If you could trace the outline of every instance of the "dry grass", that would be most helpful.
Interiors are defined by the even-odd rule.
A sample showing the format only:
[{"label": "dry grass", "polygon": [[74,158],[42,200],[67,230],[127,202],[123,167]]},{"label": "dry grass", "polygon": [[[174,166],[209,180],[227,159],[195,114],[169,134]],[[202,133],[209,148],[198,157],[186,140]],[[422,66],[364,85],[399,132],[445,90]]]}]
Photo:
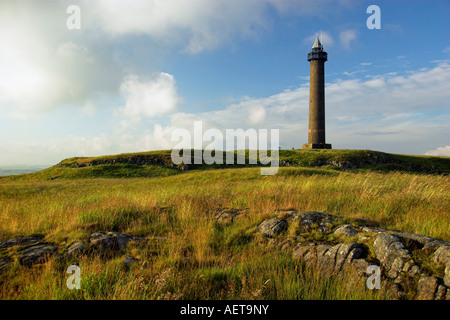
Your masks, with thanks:
[{"label": "dry grass", "polygon": [[[130,271],[121,269],[122,255],[106,261],[97,256],[85,256],[78,262],[82,270],[82,290],[68,290],[65,286],[67,261],[53,259],[47,264],[29,269],[23,267],[16,261],[11,269],[0,276],[0,298],[27,299],[291,299],[364,299],[384,298],[382,294],[367,291],[364,287],[349,288],[344,279],[324,278],[314,271],[294,261],[284,253],[261,246],[255,239],[255,226],[276,209],[316,210],[351,218],[364,218],[378,223],[382,226],[422,234],[450,242],[449,178],[444,176],[397,173],[356,173],[317,169],[281,168],[276,176],[260,176],[258,167],[209,171],[194,171],[182,175],[156,178],[70,180],[62,181],[8,182],[0,186],[0,240],[35,233],[46,234],[46,241],[59,242],[61,249],[76,240],[85,240],[90,231],[111,230],[152,237],[163,237],[167,240],[149,242],[145,244],[133,243],[129,246],[130,253],[139,259],[139,264]],[[228,227],[218,226],[214,220],[213,211],[219,207],[249,208],[249,214]]]}]

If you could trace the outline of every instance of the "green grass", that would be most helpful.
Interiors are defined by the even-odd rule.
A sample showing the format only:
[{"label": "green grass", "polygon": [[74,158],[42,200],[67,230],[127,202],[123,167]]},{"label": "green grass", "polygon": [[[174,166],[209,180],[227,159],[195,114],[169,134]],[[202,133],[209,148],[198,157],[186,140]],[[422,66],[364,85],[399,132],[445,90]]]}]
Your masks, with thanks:
[{"label": "green grass", "polygon": [[[172,163],[170,150],[133,153],[95,157],[77,157],[65,159],[56,165],[40,171],[28,174],[0,177],[0,182],[17,181],[59,180],[72,179],[103,178],[161,177],[181,174],[180,167]],[[356,171],[374,171],[385,172],[396,171],[420,173],[450,174],[450,157],[414,156],[390,154],[368,150],[352,150],[338,149],[336,150],[280,150],[279,155],[280,166],[286,166],[315,167],[331,169],[327,171],[319,170],[311,173],[333,174],[332,170],[339,171],[340,167],[328,163],[351,163],[357,167]],[[212,170],[223,169],[225,165],[218,165],[194,164],[194,151],[191,150],[192,158],[189,170]],[[232,168],[253,167],[259,167],[259,165],[249,165],[249,150],[245,150],[246,165],[233,165]],[[138,164],[143,161],[151,162],[149,164]],[[226,153],[223,154],[224,164],[226,161]],[[237,159],[236,150],[234,158]]]},{"label": "green grass", "polygon": [[[129,243],[127,254],[140,259],[129,271],[122,268],[123,253],[106,258],[92,252],[78,259],[82,274],[81,290],[68,290],[64,284],[68,276],[65,271],[71,260],[53,258],[46,264],[29,268],[21,266],[17,260],[18,247],[0,251],[0,256],[8,254],[16,257],[11,268],[0,275],[0,298],[5,299],[384,299],[384,293],[367,290],[363,284],[349,285],[345,278],[325,277],[313,269],[291,259],[289,254],[266,246],[257,232],[257,226],[277,209],[315,210],[337,215],[347,219],[364,218],[381,227],[412,232],[450,241],[450,178],[446,175],[364,169],[351,171],[339,170],[333,167],[282,167],[275,176],[261,176],[258,167],[205,170],[200,167],[191,171],[180,171],[162,164],[143,166],[120,163],[78,168],[73,167],[79,159],[69,162],[69,167],[56,166],[36,173],[0,179],[0,241],[22,235],[43,234],[46,241],[58,243],[60,255],[74,241],[87,241],[88,234],[97,231],[117,231],[146,237],[146,241]],[[248,213],[229,226],[217,223],[214,218],[215,209],[221,207],[248,208]],[[321,157],[329,155],[326,151],[282,151],[282,157],[293,163],[300,163],[302,158],[314,163]],[[344,151],[336,151],[334,155],[355,162],[363,157]],[[448,161],[444,158],[431,158],[434,166],[445,172]],[[299,233],[293,223],[283,236],[293,237]],[[323,238],[323,234],[310,234],[310,239],[336,241],[333,237]],[[426,157],[417,157],[416,161],[424,166],[429,164]],[[58,174],[58,179],[49,180]]]}]

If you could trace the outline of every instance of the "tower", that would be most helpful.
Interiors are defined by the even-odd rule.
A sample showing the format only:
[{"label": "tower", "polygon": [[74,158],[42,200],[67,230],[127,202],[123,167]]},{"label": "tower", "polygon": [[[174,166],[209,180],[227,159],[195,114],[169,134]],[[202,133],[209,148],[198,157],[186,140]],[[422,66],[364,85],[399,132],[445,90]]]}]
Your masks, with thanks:
[{"label": "tower", "polygon": [[327,54],[323,49],[322,45],[317,35],[311,51],[308,54],[308,60],[310,63],[310,88],[309,111],[308,143],[303,145],[302,149],[331,149],[331,144],[325,143],[325,92],[324,69],[324,65],[327,60]]}]

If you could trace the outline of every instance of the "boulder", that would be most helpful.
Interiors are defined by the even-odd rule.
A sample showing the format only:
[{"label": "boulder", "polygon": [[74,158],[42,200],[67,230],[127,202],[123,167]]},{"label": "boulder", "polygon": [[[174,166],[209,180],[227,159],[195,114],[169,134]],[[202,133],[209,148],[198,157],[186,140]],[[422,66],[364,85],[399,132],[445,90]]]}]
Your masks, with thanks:
[{"label": "boulder", "polygon": [[357,232],[352,225],[347,224],[341,226],[334,231],[334,234],[339,235],[353,236],[357,234]]},{"label": "boulder", "polygon": [[399,275],[401,271],[409,271],[408,269],[404,269],[405,264],[410,261],[409,266],[411,269],[415,264],[410,253],[402,243],[399,238],[391,234],[387,233],[379,233],[375,238],[373,246],[374,248],[376,258],[379,260],[382,266],[385,270],[388,277],[392,279],[396,279]]},{"label": "boulder", "polygon": [[66,252],[67,255],[70,256],[74,256],[80,254],[84,249],[84,244],[80,242],[76,242],[72,244],[68,247],[68,248]]},{"label": "boulder", "polygon": [[309,243],[307,244],[297,244],[293,249],[292,254],[292,258],[298,260],[298,259],[302,259],[309,251],[312,247],[316,246],[316,244],[314,243]]},{"label": "boulder", "polygon": [[127,270],[131,268],[132,265],[136,264],[139,260],[137,258],[130,256],[126,256],[123,261],[122,263],[124,268]]},{"label": "boulder", "polygon": [[385,232],[388,230],[386,229],[375,227],[365,226],[361,228],[362,231],[368,233],[380,233]]},{"label": "boulder", "polygon": [[248,209],[244,209],[226,208],[219,208],[215,210],[215,217],[217,221],[217,222],[226,223],[232,223],[237,219],[244,213],[248,212]]},{"label": "boulder", "polygon": [[450,287],[450,246],[444,245],[446,246],[440,246],[434,253],[432,257],[432,261],[437,264],[444,265],[445,267],[444,273],[444,277],[443,279],[446,286]]},{"label": "boulder", "polygon": [[363,258],[365,254],[364,245],[357,243],[342,243],[334,246],[330,248],[326,251],[322,257],[320,257],[318,262],[321,268],[322,268],[326,271],[333,273],[336,273],[342,270],[345,264],[349,265],[353,260]]},{"label": "boulder", "polygon": [[448,291],[447,287],[443,285],[439,285],[436,292],[435,299],[436,300],[445,300],[447,291]]},{"label": "boulder", "polygon": [[310,248],[310,250],[305,254],[303,258],[306,263],[313,265],[318,265],[321,260],[328,250],[332,247],[331,245],[323,244],[319,244]]},{"label": "boulder", "polygon": [[423,246],[422,250],[426,255],[430,255],[432,254],[438,249],[442,246],[446,245],[446,243],[442,241],[438,240],[434,240],[427,243]]},{"label": "boulder", "polygon": [[277,236],[282,232],[287,229],[287,221],[284,219],[276,218],[272,218],[264,221],[258,226],[258,230],[265,236],[269,238],[272,238]]},{"label": "boulder", "polygon": [[401,300],[404,295],[404,293],[400,285],[396,283],[390,283],[392,284],[388,284],[388,292],[387,296],[389,300]]},{"label": "boulder", "polygon": [[0,249],[8,248],[9,247],[19,245],[30,245],[38,242],[44,238],[44,236],[42,235],[32,235],[28,237],[20,237],[11,239],[1,242],[0,243]]},{"label": "boulder", "polygon": [[40,264],[44,263],[48,261],[49,257],[53,255],[57,249],[57,245],[49,243],[41,243],[39,244],[33,245],[24,249],[22,256],[20,259],[20,263],[25,266],[31,266],[36,264]]},{"label": "boulder", "polygon": [[314,230],[325,232],[329,231],[327,225],[333,224],[339,217],[328,214],[320,212],[310,211],[299,212],[293,215],[293,220],[299,220],[302,231],[307,232]]},{"label": "boulder", "polygon": [[434,300],[435,298],[435,294],[437,290],[438,286],[438,280],[434,277],[428,276],[420,279],[418,284],[417,293],[416,299],[421,300]]},{"label": "boulder", "polygon": [[0,274],[4,271],[5,271],[9,268],[12,261],[12,259],[10,257],[6,256],[2,257],[0,257]]},{"label": "boulder", "polygon": [[128,242],[137,238],[128,234],[122,234],[118,232],[94,232],[89,237],[90,244],[95,248],[101,251],[117,251],[125,249]]},{"label": "boulder", "polygon": [[436,248],[443,245],[450,245],[449,243],[431,238],[426,236],[413,233],[397,231],[391,231],[390,233],[398,237],[405,243],[406,243],[409,248],[413,250],[419,249],[423,249],[426,245],[428,249]]}]

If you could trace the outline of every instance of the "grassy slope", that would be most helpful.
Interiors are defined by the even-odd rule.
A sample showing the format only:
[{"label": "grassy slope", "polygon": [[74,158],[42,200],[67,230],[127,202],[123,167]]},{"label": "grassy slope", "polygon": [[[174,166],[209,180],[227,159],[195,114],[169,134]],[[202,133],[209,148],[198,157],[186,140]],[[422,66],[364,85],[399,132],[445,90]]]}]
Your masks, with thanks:
[{"label": "grassy slope", "polygon": [[[58,179],[95,178],[120,178],[170,176],[182,173],[171,162],[169,150],[135,153],[130,153],[97,157],[77,157],[65,159],[55,166],[34,173],[12,176],[0,177],[0,182],[15,181],[29,181]],[[450,157],[414,156],[390,154],[368,150],[280,150],[280,164],[287,163],[293,166],[309,167],[320,162],[333,161],[343,163],[350,162],[358,167],[359,171],[363,170],[388,172],[393,170],[397,171],[439,173],[450,174]],[[112,160],[123,161],[132,159],[148,159],[159,162],[149,165],[142,165],[127,163],[102,164],[102,162],[111,162]],[[191,165],[191,169],[198,169],[202,170],[223,168],[222,166],[212,165]],[[77,167],[78,164],[100,163],[89,167]],[[384,159],[384,163],[373,163],[375,159]],[[242,167],[242,165],[235,165],[235,167]],[[245,157],[248,159],[248,150]],[[329,168],[339,169],[331,166]]]},{"label": "grassy slope", "polygon": [[[138,258],[140,263],[129,272],[121,268],[122,254],[107,260],[99,256],[84,256],[78,261],[82,270],[82,290],[65,290],[67,262],[53,259],[45,265],[34,268],[32,272],[15,261],[11,269],[0,276],[0,298],[89,299],[176,299],[371,299],[384,297],[382,293],[365,290],[364,285],[348,288],[345,279],[324,278],[282,252],[266,248],[256,231],[258,224],[276,209],[318,210],[350,218],[365,218],[383,227],[413,232],[450,241],[449,202],[450,178],[444,175],[431,175],[403,172],[375,172],[368,168],[354,171],[343,171],[328,167],[282,167],[275,176],[261,176],[258,168],[232,168],[221,170],[196,170],[184,172],[162,165],[143,166],[116,164],[80,168],[54,167],[37,173],[0,179],[0,240],[37,233],[46,235],[45,241],[59,243],[61,255],[67,246],[76,241],[85,241],[91,232],[111,230],[146,236],[151,239],[142,244],[130,244],[128,254]],[[283,151],[280,158],[293,163],[313,163],[331,156],[357,161],[365,151],[335,150],[331,151]],[[214,209],[220,207],[249,208],[249,214],[229,226],[218,225],[214,219]],[[405,157],[404,159],[441,167],[443,171],[448,170],[448,158]],[[149,172],[144,177],[124,178],[128,173],[138,177],[142,172]],[[0,254],[15,254],[12,248]],[[290,229],[283,236],[295,236]],[[47,181],[57,175],[61,177],[55,180]],[[71,179],[86,177],[98,179]],[[168,207],[164,211],[157,207]],[[122,179],[109,179],[115,176]]]}]

